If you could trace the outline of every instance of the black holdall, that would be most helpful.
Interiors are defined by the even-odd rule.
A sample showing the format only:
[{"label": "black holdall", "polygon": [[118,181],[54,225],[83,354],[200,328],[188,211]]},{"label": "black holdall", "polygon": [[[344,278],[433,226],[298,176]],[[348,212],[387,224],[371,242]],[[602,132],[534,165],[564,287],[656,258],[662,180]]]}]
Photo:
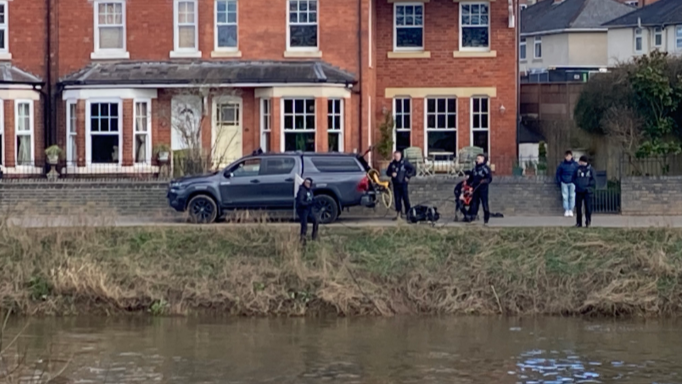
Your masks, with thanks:
[{"label": "black holdall", "polygon": [[407,219],[409,223],[427,222],[434,223],[439,220],[440,216],[438,212],[436,207],[430,206],[421,205],[417,205],[410,209],[407,215]]}]

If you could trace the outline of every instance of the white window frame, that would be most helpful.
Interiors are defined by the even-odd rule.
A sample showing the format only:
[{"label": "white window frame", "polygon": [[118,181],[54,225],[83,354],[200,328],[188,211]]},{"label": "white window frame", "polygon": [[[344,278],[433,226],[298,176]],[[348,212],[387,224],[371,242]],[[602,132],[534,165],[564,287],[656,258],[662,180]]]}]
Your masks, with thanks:
[{"label": "white window frame", "polygon": [[[281,98],[280,103],[281,126],[280,133],[280,152],[286,152],[286,132],[305,133],[316,133],[315,142],[315,150],[317,150],[317,144],[319,139],[317,136],[317,115],[318,109],[316,97],[299,96],[301,97],[293,97]],[[300,130],[292,129],[287,130],[285,127],[285,117],[291,114],[295,125],[295,116],[297,116],[295,110],[295,102],[298,100],[308,101],[313,100],[315,110],[313,114],[315,118],[315,127],[311,129],[308,128]],[[288,115],[285,111],[285,101],[291,101],[294,103],[292,106],[292,113]],[[304,119],[311,114],[304,109],[303,115]]]},{"label": "white window frame", "polygon": [[[428,140],[428,132],[455,132],[456,142],[456,148],[454,156],[456,156],[459,149],[458,124],[459,99],[455,96],[434,96],[430,97],[428,96],[424,98],[424,120],[423,124],[424,130],[424,156],[429,157]],[[447,116],[452,113],[447,110],[447,99],[455,99],[455,109],[454,113],[455,117],[455,128],[428,128],[428,116],[432,115],[436,116],[436,123],[437,121],[437,117],[440,113],[437,109],[437,104],[439,99],[446,99],[446,111],[444,112],[446,117],[446,125],[447,123]],[[436,112],[432,113],[428,112],[428,100],[436,100]]]},{"label": "white window frame", "polygon": [[[393,5],[393,51],[423,51],[425,48],[424,40],[425,40],[424,34],[425,8],[425,2],[395,2]],[[420,47],[397,47],[397,33],[398,25],[396,24],[397,20],[397,9],[400,5],[401,7],[410,6],[418,6],[422,7],[422,23],[420,27],[414,26],[399,26],[402,28],[422,28],[422,43]]]},{"label": "white window frame", "polygon": [[675,49],[678,51],[682,51],[682,25],[679,25],[675,27],[675,44],[676,42]]},{"label": "white window frame", "polygon": [[[636,54],[640,54],[644,52],[644,33],[643,28],[636,27],[634,30],[634,51]],[[637,47],[638,39],[640,43],[640,48],[638,51]]]},{"label": "white window frame", "polygon": [[[260,147],[265,153],[267,147],[265,138],[265,134],[268,133],[270,134],[270,138],[269,142],[270,146],[270,150],[272,150],[272,99],[268,98],[264,98],[260,100]],[[267,105],[267,113],[263,112],[265,111],[264,105]]]},{"label": "white window frame", "polygon": [[9,4],[8,0],[0,0],[0,5],[4,5],[4,23],[0,23],[0,33],[4,34],[5,47],[0,48],[0,54],[3,59],[11,59],[11,55],[9,53]]},{"label": "white window frame", "polygon": [[[319,51],[320,43],[320,26],[319,28],[320,20],[320,7],[319,0],[315,0],[316,4],[316,22],[314,23],[307,22],[303,23],[298,22],[293,25],[315,25],[317,30],[316,35],[316,47],[291,47],[291,34],[290,9],[290,3],[292,0],[286,0],[286,50],[294,52],[315,52]],[[293,0],[295,1],[303,1],[301,0]]]},{"label": "white window frame", "polygon": [[[201,58],[201,52],[199,49],[199,23],[198,0],[173,0],[174,11],[173,14],[173,24],[174,46],[174,50],[170,53],[171,58],[177,57],[182,58]],[[194,6],[194,21],[195,35],[194,33],[195,41],[194,48],[183,48],[179,47],[179,30],[180,26],[191,25],[183,23],[182,25],[179,22],[179,2],[191,2]]]},{"label": "white window frame", "polygon": [[[460,2],[459,11],[459,18],[458,22],[459,26],[459,50],[464,51],[485,52],[490,51],[491,47],[491,37],[490,16],[491,10],[490,3],[486,1],[479,1],[475,2]],[[462,20],[462,7],[465,5],[486,5],[488,8],[488,21],[487,25],[488,33],[488,47],[463,47],[463,29],[466,27],[482,27],[482,25],[476,26],[470,25],[464,26]]]},{"label": "white window frame", "polygon": [[[533,58],[536,59],[542,59],[542,37],[540,36],[535,36],[534,39],[534,44],[533,49],[534,47]],[[537,48],[538,44],[540,47],[540,54],[538,57],[537,52]]]},{"label": "white window frame", "polygon": [[[127,35],[126,12],[126,0],[95,0],[93,6],[94,16],[94,51],[91,55],[91,59],[124,58],[129,58],[129,54],[127,51]],[[100,39],[99,10],[100,5],[109,3],[118,4],[121,4],[122,20],[121,25],[116,25],[117,28],[122,27],[122,48],[108,49],[103,49],[99,47]],[[102,27],[105,28],[113,25],[108,25]]]},{"label": "white window frame", "polygon": [[[215,0],[214,9],[214,51],[219,52],[237,52],[239,48],[240,39],[239,32],[239,0]],[[219,47],[219,26],[232,26],[233,24],[236,28],[237,34],[237,43],[235,47]],[[230,2],[234,2],[236,7],[236,19],[234,23],[227,21],[224,23],[218,23],[218,2],[225,2],[227,7]]]},{"label": "white window frame", "polygon": [[[145,98],[137,98],[133,100],[133,143],[132,147],[133,153],[133,164],[137,166],[152,166],[152,103],[151,99]],[[146,116],[147,130],[145,133],[140,133],[136,130],[137,120],[137,103],[143,103],[147,104],[147,118]],[[147,139],[145,143],[146,159],[141,163],[137,163],[135,149],[136,141],[136,135],[146,135]]]},{"label": "white window frame", "polygon": [[[653,43],[652,45],[657,48],[662,48],[664,45],[664,28],[660,27],[654,27],[653,30],[654,31],[653,36]],[[657,44],[656,38],[660,37],[660,44]]]},{"label": "white window frame", "polygon": [[[527,38],[523,37],[520,38],[519,51],[519,58],[522,62],[523,61],[527,60]],[[525,48],[524,49],[524,54],[525,55],[521,56],[521,47]]]},{"label": "white window frame", "polygon": [[344,105],[345,99],[339,98],[328,98],[328,107],[331,100],[333,106],[338,101],[339,110],[332,111],[329,107],[327,113],[329,117],[338,118],[340,124],[338,129],[333,129],[330,127],[328,127],[328,132],[337,133],[339,142],[338,149],[338,153],[343,153],[344,149],[344,110],[345,106]]},{"label": "white window frame", "polygon": [[[67,100],[66,107],[66,153],[65,159],[66,157],[67,166],[73,166],[77,165],[78,157],[76,152],[76,158],[71,158],[70,154],[73,152],[71,141],[71,137],[73,136],[77,138],[77,116],[72,115],[71,110],[71,106],[76,106],[76,115],[77,113],[77,100],[71,99]],[[71,132],[70,127],[72,120],[75,116],[76,118],[75,126],[76,130],[73,132]],[[77,151],[77,145],[76,148]]]},{"label": "white window frame", "polygon": [[[91,105],[103,103],[110,104],[118,104],[118,110],[119,114],[118,119],[118,130],[119,142],[118,149],[119,153],[118,160],[118,164],[112,163],[99,163],[95,165],[98,167],[106,167],[108,166],[116,168],[121,167],[123,154],[123,137],[122,133],[123,129],[123,112],[122,108],[123,106],[122,99],[118,98],[94,98],[86,100],[86,130],[85,134],[86,152],[86,166],[93,166],[91,153],[92,149],[91,139],[92,135],[91,126]],[[98,135],[99,133],[94,134]]]},{"label": "white window frame", "polygon": [[[488,151],[486,153],[490,158],[491,146],[491,108],[490,97],[485,95],[479,95],[470,97],[470,146],[474,146],[474,132],[478,131],[483,132],[488,131],[488,148],[484,148],[484,151]],[[487,124],[487,128],[474,128],[474,115],[480,115],[478,116],[487,115],[488,117]],[[479,99],[479,104],[481,100],[486,100],[488,108],[487,107],[487,112],[474,112],[474,99]]]},{"label": "white window frame", "polygon": [[16,99],[14,103],[14,125],[15,139],[19,136],[25,136],[26,133],[20,135],[18,130],[19,124],[19,105],[25,103],[29,105],[29,132],[31,147],[31,164],[27,165],[18,165],[18,155],[17,151],[18,147],[15,143],[14,151],[15,167],[33,168],[36,166],[35,161],[35,151],[34,120],[34,100],[26,99]]},{"label": "white window frame", "polygon": [[[413,146],[411,134],[412,130],[413,104],[413,99],[408,96],[398,96],[393,98],[392,102],[393,104],[393,108],[392,112],[394,121],[393,138],[393,151],[395,152],[397,149],[397,132],[409,132],[410,136],[410,146]],[[400,113],[403,124],[403,128],[398,129],[395,123],[397,120],[398,116],[396,112],[396,106],[398,101],[402,102],[405,100],[409,100],[410,109],[409,116],[409,129],[404,128],[405,124],[404,123],[405,121],[404,102],[402,106],[403,108],[401,113]]]}]

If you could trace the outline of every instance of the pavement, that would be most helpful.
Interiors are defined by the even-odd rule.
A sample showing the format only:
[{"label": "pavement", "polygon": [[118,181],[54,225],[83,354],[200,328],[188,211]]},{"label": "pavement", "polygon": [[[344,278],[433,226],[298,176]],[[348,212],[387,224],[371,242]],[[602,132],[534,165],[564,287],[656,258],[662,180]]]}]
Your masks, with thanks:
[{"label": "pavement", "polygon": [[[30,228],[53,227],[134,227],[139,226],[174,227],[198,226],[180,218],[151,218],[121,217],[112,219],[108,218],[63,216],[55,217],[15,217],[6,219],[9,225]],[[592,222],[593,227],[616,228],[682,228],[682,216],[632,216],[610,215],[594,215]],[[575,223],[575,218],[548,216],[532,217],[513,216],[501,218],[491,218],[489,227],[572,227]],[[388,218],[354,217],[342,217],[335,223],[328,226],[333,227],[390,227],[400,225],[406,225],[404,221],[396,222]],[[481,222],[470,224],[453,222],[451,218],[443,218],[438,222],[438,226],[456,227],[460,226],[481,225]],[[236,226],[249,224],[227,223],[217,223],[210,226]],[[268,225],[285,226],[297,225],[292,222],[277,222]]]}]

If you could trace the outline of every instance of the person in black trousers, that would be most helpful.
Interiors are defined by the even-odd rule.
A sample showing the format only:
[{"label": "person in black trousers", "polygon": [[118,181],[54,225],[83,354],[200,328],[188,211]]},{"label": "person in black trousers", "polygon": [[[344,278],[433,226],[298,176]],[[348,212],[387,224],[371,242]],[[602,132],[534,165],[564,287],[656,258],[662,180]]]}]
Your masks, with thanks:
[{"label": "person in black trousers", "polygon": [[474,189],[473,198],[473,207],[470,218],[464,220],[467,222],[473,221],[477,216],[480,207],[482,206],[484,213],[484,224],[488,224],[490,218],[489,203],[489,192],[488,187],[492,180],[492,172],[487,163],[487,157],[483,153],[476,156],[476,164],[472,171],[472,185]]},{"label": "person in black trousers", "polygon": [[394,159],[389,165],[387,171],[387,176],[391,177],[392,181],[395,202],[396,216],[393,220],[398,220],[402,213],[402,206],[404,205],[405,210],[404,212],[406,216],[411,208],[410,204],[408,186],[409,180],[415,173],[414,167],[406,160],[402,158],[402,153],[397,150],[394,154]]},{"label": "person in black trousers", "polygon": [[316,213],[314,210],[314,196],[312,190],[313,180],[309,178],[306,178],[298,190],[296,198],[296,209],[300,222],[300,238],[302,243],[306,242],[307,235],[308,221],[312,222],[313,226],[312,239],[313,241],[317,239],[318,233],[319,221]]},{"label": "person in black trousers", "polygon": [[576,227],[583,227],[583,206],[584,204],[585,216],[585,226],[588,227],[591,225],[592,201],[593,193],[596,183],[594,172],[591,166],[588,162],[586,156],[581,156],[579,160],[579,165],[574,173],[572,181],[575,186],[576,196],[576,202],[577,220]]}]

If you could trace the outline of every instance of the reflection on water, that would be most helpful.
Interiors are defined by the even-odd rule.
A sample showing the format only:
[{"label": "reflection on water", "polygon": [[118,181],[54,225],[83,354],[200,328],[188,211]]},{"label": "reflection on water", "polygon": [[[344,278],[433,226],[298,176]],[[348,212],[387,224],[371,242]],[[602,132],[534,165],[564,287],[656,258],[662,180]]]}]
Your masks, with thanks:
[{"label": "reflection on water", "polygon": [[[518,383],[586,383],[661,384],[682,383],[682,339],[678,332],[680,321],[628,322],[589,321],[553,318],[512,320],[493,318],[451,318],[343,319],[323,320],[301,319],[124,319],[79,318],[33,320],[20,337],[18,348],[27,352],[29,361],[43,362],[47,359],[63,361],[73,358],[63,375],[74,383],[175,383],[179,384],[240,383]],[[17,320],[4,338],[11,339],[24,325]]]}]

